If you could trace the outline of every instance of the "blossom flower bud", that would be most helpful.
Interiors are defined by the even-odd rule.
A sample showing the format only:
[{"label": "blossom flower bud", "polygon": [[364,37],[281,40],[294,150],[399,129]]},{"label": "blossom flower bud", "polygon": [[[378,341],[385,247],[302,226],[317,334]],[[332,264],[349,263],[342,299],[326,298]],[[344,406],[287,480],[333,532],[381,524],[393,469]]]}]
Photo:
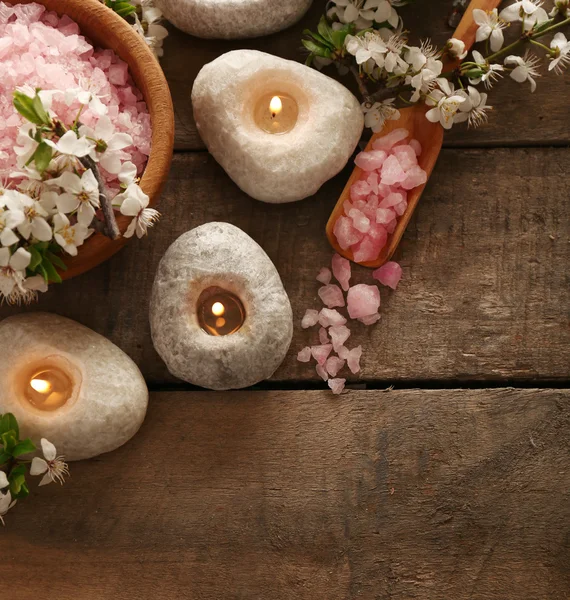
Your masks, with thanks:
[{"label": "blossom flower bud", "polygon": [[450,55],[455,58],[462,59],[467,55],[465,48],[465,44],[463,41],[456,38],[452,38],[448,40],[448,41],[446,46]]}]

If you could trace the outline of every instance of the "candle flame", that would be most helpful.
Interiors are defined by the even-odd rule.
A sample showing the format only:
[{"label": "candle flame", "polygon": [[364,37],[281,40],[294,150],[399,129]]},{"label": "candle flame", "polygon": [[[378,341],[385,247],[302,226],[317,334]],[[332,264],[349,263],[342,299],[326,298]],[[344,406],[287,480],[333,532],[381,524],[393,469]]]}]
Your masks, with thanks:
[{"label": "candle flame", "polygon": [[218,316],[220,316],[224,314],[225,310],[223,303],[219,302],[215,302],[212,306],[212,311],[213,315]]},{"label": "candle flame", "polygon": [[30,382],[31,387],[37,392],[42,394],[46,394],[51,391],[52,387],[49,381],[41,379],[32,379]]},{"label": "candle flame", "polygon": [[275,96],[271,99],[270,103],[269,108],[272,114],[272,117],[274,117],[282,111],[282,102],[279,96]]}]

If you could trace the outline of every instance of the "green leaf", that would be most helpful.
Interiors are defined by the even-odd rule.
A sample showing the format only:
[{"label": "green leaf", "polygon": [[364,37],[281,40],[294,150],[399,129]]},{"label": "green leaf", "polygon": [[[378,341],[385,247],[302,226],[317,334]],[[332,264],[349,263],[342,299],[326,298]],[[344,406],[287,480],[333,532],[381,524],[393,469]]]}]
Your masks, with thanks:
[{"label": "green leaf", "polygon": [[53,155],[53,151],[51,147],[47,144],[45,142],[41,142],[32,156],[32,160],[35,162],[36,168],[41,175],[45,171],[50,163]]},{"label": "green leaf", "polygon": [[51,120],[43,105],[39,95],[36,91],[36,94],[32,101],[32,106],[35,112],[41,120],[41,124],[45,124],[46,125],[50,124]]},{"label": "green leaf", "polygon": [[331,42],[327,41],[327,40],[317,33],[313,32],[309,30],[305,30],[303,33],[307,36],[311,38],[315,41],[320,45],[326,48],[333,49],[332,46]]},{"label": "green leaf", "polygon": [[301,40],[305,48],[315,55],[325,58],[331,58],[331,53],[330,49],[321,47],[323,46],[318,45],[310,40]]},{"label": "green leaf", "polygon": [[33,272],[34,272],[43,259],[42,255],[38,249],[33,245],[28,247],[28,251],[30,252],[31,256],[30,264],[28,265],[28,269]]},{"label": "green leaf", "polygon": [[17,111],[27,120],[37,125],[41,125],[45,122],[36,111],[34,105],[34,99],[19,91],[14,91],[13,104]]},{"label": "green leaf", "polygon": [[53,264],[53,265],[63,271],[67,271],[67,266],[61,257],[57,256],[57,255],[50,251],[46,251],[46,256]]},{"label": "green leaf", "polygon": [[122,0],[105,0],[105,5],[110,8],[120,16],[124,18],[135,12],[136,12],[136,7],[126,1]]},{"label": "green leaf", "polygon": [[10,485],[10,491],[14,499],[24,497],[28,495],[29,491],[26,484],[26,469],[25,465],[21,464],[12,469],[8,477]]},{"label": "green leaf", "polygon": [[61,283],[62,279],[55,267],[47,256],[44,256],[42,263],[42,266],[45,271],[44,279],[49,283]]},{"label": "green leaf", "polygon": [[6,432],[10,431],[14,431],[17,439],[19,436],[19,427],[16,417],[11,413],[6,413],[0,416],[0,435]]},{"label": "green leaf", "polygon": [[4,452],[12,454],[14,448],[18,440],[16,434],[14,430],[11,430],[4,433],[0,436],[4,448]]},{"label": "green leaf", "polygon": [[4,452],[0,452],[0,466],[1,466],[7,463],[12,457],[10,454]]},{"label": "green leaf", "polygon": [[46,283],[49,283],[49,277],[48,273],[45,268],[43,264],[43,263],[39,265],[38,264],[37,271],[44,279]]},{"label": "green leaf", "polygon": [[30,439],[28,439],[21,441],[17,443],[12,452],[13,457],[16,457],[36,451],[36,447]]},{"label": "green leaf", "polygon": [[333,30],[328,23],[327,18],[323,15],[320,20],[317,29],[319,34],[327,41],[332,44],[333,40],[331,35]]}]

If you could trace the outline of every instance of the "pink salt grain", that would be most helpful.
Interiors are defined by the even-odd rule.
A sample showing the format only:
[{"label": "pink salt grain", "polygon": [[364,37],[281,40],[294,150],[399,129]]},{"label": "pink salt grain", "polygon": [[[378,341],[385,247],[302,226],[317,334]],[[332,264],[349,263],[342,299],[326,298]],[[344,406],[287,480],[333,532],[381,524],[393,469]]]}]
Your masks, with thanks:
[{"label": "pink salt grain", "polygon": [[381,168],[387,156],[387,153],[381,150],[373,150],[371,151],[365,151],[358,154],[355,159],[356,166],[360,167],[363,171],[368,172],[374,171]]},{"label": "pink salt grain", "polygon": [[325,381],[329,380],[329,376],[324,366],[324,365],[317,364],[316,369],[317,374]]},{"label": "pink salt grain", "polygon": [[322,287],[318,290],[318,294],[321,300],[328,308],[342,307],[346,306],[345,305],[344,297],[341,289],[337,285],[333,284],[329,284]]},{"label": "pink salt grain", "polygon": [[394,145],[408,137],[409,133],[405,128],[399,128],[382,137],[377,139],[373,142],[372,147],[376,150],[390,150]]},{"label": "pink salt grain", "polygon": [[407,173],[405,180],[403,180],[401,184],[403,189],[408,190],[414,189],[414,188],[424,184],[427,182],[427,173],[419,166],[412,167]]},{"label": "pink salt grain", "polygon": [[350,288],[349,284],[351,276],[351,268],[350,263],[347,259],[340,256],[339,254],[335,253],[332,259],[332,272],[334,276],[341,286],[344,291],[346,291]]},{"label": "pink salt grain", "polygon": [[322,345],[326,344],[330,342],[329,335],[328,337],[327,330],[323,327],[322,326],[319,330],[319,340]]},{"label": "pink salt grain", "polygon": [[297,355],[297,360],[304,363],[309,362],[311,358],[311,348],[309,347],[304,347]]},{"label": "pink salt grain", "polygon": [[302,319],[301,323],[301,327],[304,329],[314,326],[318,322],[319,316],[319,311],[312,309],[307,309]]},{"label": "pink salt grain", "polygon": [[372,191],[371,186],[366,182],[368,181],[360,180],[351,186],[350,191],[350,197],[353,202],[357,200],[365,200]]},{"label": "pink salt grain", "polygon": [[345,341],[350,337],[351,333],[349,329],[345,325],[336,326],[330,327],[329,332],[333,347],[334,351],[338,353],[339,348],[343,346]]},{"label": "pink salt grain", "polygon": [[407,174],[402,168],[396,156],[391,155],[386,160],[383,165],[381,173],[381,182],[387,185],[391,185],[402,182],[407,178]]},{"label": "pink salt grain", "polygon": [[352,221],[349,217],[341,216],[336,221],[333,232],[340,246],[344,250],[346,250],[355,244],[361,241],[364,236],[361,232],[357,231],[353,226]]},{"label": "pink salt grain", "polygon": [[330,283],[332,275],[330,269],[324,267],[322,268],[321,268],[316,278],[317,280],[318,281],[326,285]]},{"label": "pink salt grain", "polygon": [[420,156],[422,152],[422,147],[419,141],[415,139],[411,139],[409,143],[410,147],[414,150],[417,156]]},{"label": "pink salt grain", "polygon": [[323,308],[319,314],[319,322],[322,327],[338,326],[343,325],[347,322],[347,319],[336,310],[335,309]]},{"label": "pink salt grain", "polygon": [[347,297],[347,304],[349,316],[353,319],[370,316],[378,312],[380,305],[380,291],[375,285],[359,284],[349,289]]},{"label": "pink salt grain", "polygon": [[376,222],[379,224],[386,225],[395,219],[396,219],[396,213],[388,208],[378,208],[376,211]]},{"label": "pink salt grain", "polygon": [[358,263],[363,263],[373,261],[378,255],[382,247],[382,245],[373,241],[370,237],[366,237],[356,246],[352,248],[354,261]]},{"label": "pink salt grain", "polygon": [[390,261],[374,271],[372,275],[376,279],[383,285],[387,286],[395,290],[402,276],[402,269],[400,265],[394,261]]},{"label": "pink salt grain", "polygon": [[345,357],[348,367],[353,374],[359,373],[360,369],[360,361],[362,354],[362,346],[358,346],[347,352]]},{"label": "pink salt grain", "polygon": [[367,326],[369,326],[375,324],[381,317],[380,313],[376,313],[376,314],[365,317],[362,317],[357,320]]},{"label": "pink salt grain", "polygon": [[327,359],[333,348],[332,344],[325,344],[323,345],[311,346],[311,352],[313,357],[319,365],[324,365]]},{"label": "pink salt grain", "polygon": [[352,220],[354,228],[362,233],[366,233],[370,228],[370,219],[363,214],[360,210],[354,208],[349,211],[349,216]]},{"label": "pink salt grain", "polygon": [[409,145],[401,145],[393,148],[394,155],[396,155],[401,166],[404,171],[409,171],[410,169],[418,164],[417,160],[417,156],[413,148]]},{"label": "pink salt grain", "polygon": [[340,378],[333,378],[335,379],[330,379],[328,380],[328,384],[333,393],[333,394],[340,395],[344,389],[345,387],[346,379]]},{"label": "pink salt grain", "polygon": [[335,377],[338,373],[345,365],[345,360],[338,358],[340,357],[332,356],[327,359],[325,364],[325,368],[327,372],[331,377]]}]

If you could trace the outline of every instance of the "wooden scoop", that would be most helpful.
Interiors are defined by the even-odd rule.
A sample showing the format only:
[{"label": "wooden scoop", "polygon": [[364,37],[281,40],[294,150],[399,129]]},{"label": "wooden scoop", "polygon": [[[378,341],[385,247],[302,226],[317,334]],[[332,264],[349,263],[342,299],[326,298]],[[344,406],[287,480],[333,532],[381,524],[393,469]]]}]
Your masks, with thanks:
[{"label": "wooden scoop", "polygon": [[[380,132],[374,134],[366,147],[366,151],[370,150],[374,141],[396,129],[403,128],[409,131],[410,139],[415,139],[419,141],[422,147],[422,152],[418,159],[419,166],[427,173],[428,181],[442,147],[444,130],[440,123],[432,123],[428,121],[425,115],[430,108],[424,104],[418,104],[411,107],[400,110],[400,119],[393,121],[388,121]],[[397,247],[403,235],[417,205],[426,184],[413,188],[408,193],[408,206],[403,215],[399,217],[394,231],[388,238],[387,243],[376,260],[359,264],[369,267],[379,267],[391,258]],[[477,26],[473,19],[473,9],[479,9],[491,11],[499,5],[501,0],[472,0],[469,5],[453,36],[463,41],[468,51],[475,41]],[[326,232],[330,243],[337,252],[350,260],[355,261],[351,249],[344,250],[340,247],[333,232],[337,219],[344,214],[343,209],[344,202],[350,197],[350,187],[361,178],[362,169],[355,167],[330,217],[326,227]],[[457,63],[450,63],[444,68],[449,71],[455,67]]]}]

